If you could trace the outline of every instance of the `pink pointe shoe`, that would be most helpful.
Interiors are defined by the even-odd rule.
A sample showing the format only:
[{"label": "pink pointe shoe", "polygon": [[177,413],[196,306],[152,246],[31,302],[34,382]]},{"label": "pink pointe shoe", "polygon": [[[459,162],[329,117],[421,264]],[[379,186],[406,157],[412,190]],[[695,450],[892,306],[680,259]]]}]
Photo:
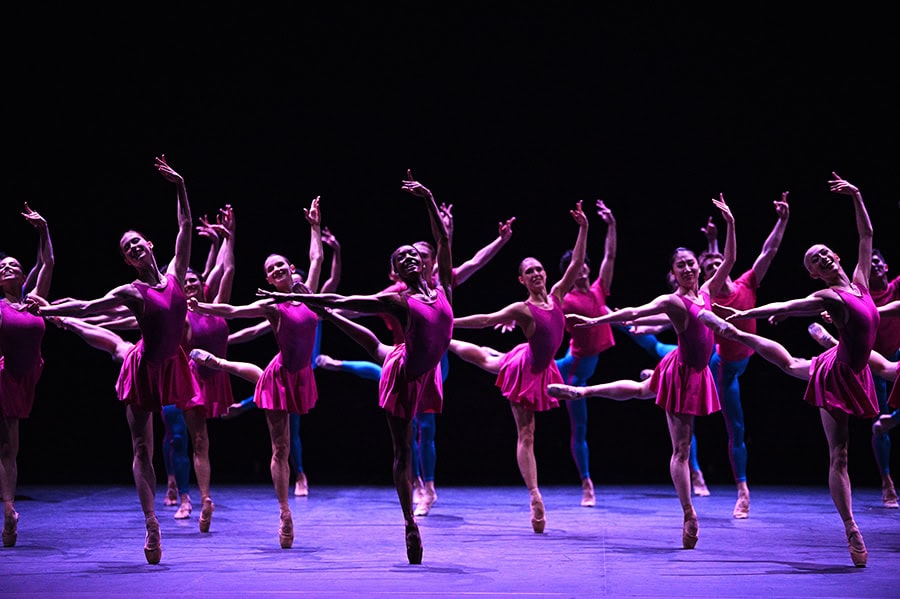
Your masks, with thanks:
[{"label": "pink pointe shoe", "polygon": [[158,564],[161,560],[162,551],[161,548],[161,535],[158,520],[155,515],[146,517],[146,532],[144,550],[146,560],[148,564]]}]

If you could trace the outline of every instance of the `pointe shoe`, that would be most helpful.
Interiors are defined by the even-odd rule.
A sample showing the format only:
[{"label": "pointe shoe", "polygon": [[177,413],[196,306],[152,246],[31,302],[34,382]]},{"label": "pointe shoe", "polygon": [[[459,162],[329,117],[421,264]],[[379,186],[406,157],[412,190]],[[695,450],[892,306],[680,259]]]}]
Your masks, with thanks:
[{"label": "pointe shoe", "polygon": [[710,496],[710,491],[705,482],[702,471],[698,470],[691,470],[691,482],[694,495],[701,496]]},{"label": "pointe shoe", "polygon": [[888,433],[896,424],[895,419],[892,414],[883,414],[872,424],[872,431],[874,435],[883,435]]},{"label": "pointe shoe", "polygon": [[644,381],[650,378],[653,374],[654,370],[652,369],[643,369],[639,374],[639,379],[640,381]]},{"label": "pointe shoe", "polygon": [[320,368],[326,370],[330,370],[332,371],[339,370],[340,365],[340,361],[334,359],[329,356],[323,354],[319,354],[315,360],[315,364],[316,368]]},{"label": "pointe shoe", "polygon": [[866,567],[868,554],[861,534],[858,528],[854,525],[847,533],[849,553],[855,567]]},{"label": "pointe shoe", "polygon": [[9,512],[5,512],[2,533],[2,543],[4,547],[14,547],[17,541],[17,525],[19,518],[18,513],[14,510]]},{"label": "pointe shoe", "polygon": [[554,398],[566,400],[574,400],[583,398],[583,390],[573,386],[562,384],[549,384],[546,390],[547,394]]},{"label": "pointe shoe", "polygon": [[416,477],[412,482],[413,491],[412,498],[413,503],[416,504],[420,503],[424,497],[424,482],[421,477]]},{"label": "pointe shoe", "polygon": [[294,538],[294,532],[291,512],[289,510],[281,511],[280,519],[279,536],[279,542],[282,549],[290,549],[292,546]]},{"label": "pointe shoe", "polygon": [[197,363],[209,367],[215,367],[217,363],[217,359],[215,355],[203,349],[196,348],[191,350],[189,355],[192,360]]},{"label": "pointe shoe", "polygon": [[685,519],[683,525],[682,543],[684,549],[694,549],[698,541],[699,535],[699,524],[695,515],[694,517]]},{"label": "pointe shoe", "polygon": [[417,565],[422,563],[423,547],[420,533],[416,523],[406,525],[405,533],[407,556],[410,564]]},{"label": "pointe shoe", "polygon": [[174,484],[170,484],[167,489],[166,495],[163,502],[165,506],[174,506],[179,504],[179,500],[177,488]]},{"label": "pointe shoe", "polygon": [[422,498],[416,506],[414,513],[415,516],[427,516],[431,508],[437,499],[437,496],[433,486],[426,483],[422,491]]},{"label": "pointe shoe", "polygon": [[581,501],[581,506],[586,507],[595,507],[596,502],[593,483],[590,478],[585,478],[582,484],[583,495]]},{"label": "pointe shoe", "polygon": [[158,519],[154,515],[146,518],[146,531],[144,551],[146,560],[149,564],[157,564],[160,562],[162,553],[161,546],[161,536]]},{"label": "pointe shoe", "polygon": [[208,533],[210,529],[212,515],[215,508],[215,505],[209,497],[207,497],[202,500],[201,514],[199,520],[199,532]]},{"label": "pointe shoe", "polygon": [[749,494],[742,494],[740,492],[738,498],[733,510],[733,517],[736,519],[747,519],[749,516],[749,511],[750,503]]},{"label": "pointe shoe", "polygon": [[818,344],[827,349],[837,345],[837,340],[822,325],[816,322],[812,322],[808,327],[808,332],[810,335]]},{"label": "pointe shoe", "polygon": [[297,474],[294,491],[294,495],[299,497],[304,496],[308,496],[309,492],[307,477],[304,473],[301,472]]},{"label": "pointe shoe", "polygon": [[181,497],[181,501],[178,509],[174,515],[174,519],[188,519],[192,512],[192,504],[190,498],[188,494],[183,494]]},{"label": "pointe shoe", "polygon": [[887,487],[883,487],[883,496],[882,494],[883,507],[891,509],[896,509],[900,508],[900,502],[898,502],[898,496],[893,484]]},{"label": "pointe shoe", "polygon": [[533,496],[531,500],[531,523],[535,533],[540,534],[544,532],[546,523],[544,503],[541,496]]}]

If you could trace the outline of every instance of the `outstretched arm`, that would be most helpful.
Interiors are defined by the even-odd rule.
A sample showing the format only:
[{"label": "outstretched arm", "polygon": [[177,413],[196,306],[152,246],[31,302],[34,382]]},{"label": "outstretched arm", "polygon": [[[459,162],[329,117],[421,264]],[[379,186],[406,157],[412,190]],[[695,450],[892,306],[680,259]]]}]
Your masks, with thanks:
[{"label": "outstretched arm", "polygon": [[561,304],[565,295],[573,286],[583,265],[586,253],[588,226],[588,220],[582,209],[582,201],[579,199],[574,210],[569,211],[579,228],[570,263],[565,272],[560,280],[551,288],[550,292]]},{"label": "outstretched arm", "polygon": [[373,295],[355,295],[345,296],[333,293],[314,294],[310,293],[286,293],[273,291],[265,289],[257,289],[257,296],[265,298],[272,302],[295,301],[300,301],[311,307],[333,308],[363,314],[390,314],[398,318],[402,322],[406,322],[406,303],[399,293],[390,292]]},{"label": "outstretched arm", "polygon": [[112,311],[121,306],[130,306],[142,301],[137,291],[132,284],[126,284],[112,290],[102,297],[92,300],[78,300],[74,299],[49,305],[35,305],[28,308],[35,313],[42,316],[73,316],[80,317]]},{"label": "outstretched arm", "polygon": [[254,340],[269,332],[272,330],[270,322],[267,319],[254,325],[242,328],[229,334],[228,339],[228,345],[232,345],[244,343]]},{"label": "outstretched arm", "polygon": [[491,326],[512,321],[519,323],[521,327],[530,317],[530,312],[523,302],[515,302],[498,311],[492,313],[478,314],[454,318],[454,328],[475,329],[485,328]]},{"label": "outstretched arm", "polygon": [[758,285],[760,283],[767,272],[780,246],[787,224],[789,216],[788,192],[784,191],[781,195],[781,200],[774,202],[775,207],[778,218],[775,225],[763,245],[761,252],[753,264],[752,269]]},{"label": "outstretched arm", "polygon": [[512,225],[515,220],[515,216],[505,221],[501,221],[498,226],[498,234],[497,238],[477,252],[473,257],[456,268],[454,282],[457,286],[469,278],[491,260],[510,239],[512,235]]},{"label": "outstretched arm", "polygon": [[712,297],[716,297],[720,292],[730,274],[736,259],[736,238],[734,222],[734,218],[729,207],[724,200],[724,195],[720,193],[720,198],[712,200],[715,206],[719,208],[727,226],[726,231],[726,241],[724,254],[722,263],[711,278],[704,283],[704,286],[708,291]]},{"label": "outstretched arm", "polygon": [[267,318],[274,309],[274,302],[270,299],[265,299],[259,300],[249,305],[237,306],[225,303],[211,303],[199,302],[195,296],[187,300],[188,309],[193,312],[200,314],[219,316],[227,319],[236,318]]},{"label": "outstretched arm", "polygon": [[596,200],[597,213],[606,224],[607,230],[604,246],[604,255],[598,273],[598,277],[607,293],[611,290],[617,247],[617,243],[616,220],[611,210],[606,206],[602,200]]},{"label": "outstretched arm", "polygon": [[818,291],[806,297],[797,299],[770,303],[745,310],[741,310],[717,304],[713,304],[721,314],[726,314],[725,320],[729,321],[752,318],[756,319],[763,318],[771,318],[773,324],[792,316],[818,316],[822,311],[827,310],[832,313],[843,310],[843,303],[831,289]]},{"label": "outstretched arm", "polygon": [[48,297],[55,261],[54,255],[47,222],[40,214],[32,210],[25,202],[23,216],[37,229],[40,237],[39,245],[40,253],[39,267],[32,287],[28,287],[28,281],[26,280],[25,293],[34,293],[44,298]]},{"label": "outstretched arm", "polygon": [[840,177],[836,172],[831,172],[834,179],[829,181],[831,191],[852,197],[854,204],[857,231],[859,236],[858,261],[853,276],[853,281],[864,286],[868,289],[871,266],[873,235],[873,228],[859,189]]},{"label": "outstretched arm", "polygon": [[185,183],[183,177],[168,165],[165,154],[155,158],[155,166],[160,174],[168,181],[176,184],[176,191],[178,206],[178,220],[179,230],[176,238],[175,251],[172,263],[173,271],[180,285],[184,284],[185,277],[190,260],[192,237],[192,219],[190,206],[188,200]]},{"label": "outstretched arm", "polygon": [[596,317],[589,317],[578,314],[570,313],[565,315],[567,323],[579,328],[593,326],[606,323],[631,323],[649,317],[663,314],[668,315],[667,309],[671,301],[670,294],[659,296],[652,301],[642,306],[624,308]]},{"label": "outstretched arm", "polygon": [[452,304],[452,256],[450,244],[449,233],[435,201],[431,191],[413,178],[411,170],[407,170],[407,179],[402,182],[402,189],[407,192],[418,197],[424,198],[429,217],[431,227],[436,249],[435,259],[438,273],[438,278],[449,300]]}]

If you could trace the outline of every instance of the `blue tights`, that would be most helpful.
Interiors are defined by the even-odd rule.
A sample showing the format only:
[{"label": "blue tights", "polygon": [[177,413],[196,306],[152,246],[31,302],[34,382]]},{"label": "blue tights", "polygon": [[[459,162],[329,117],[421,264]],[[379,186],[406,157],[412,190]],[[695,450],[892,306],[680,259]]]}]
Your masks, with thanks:
[{"label": "blue tights", "polygon": [[[412,453],[413,478],[421,477],[424,482],[433,482],[435,478],[436,454],[435,436],[436,432],[436,415],[432,413],[418,413],[413,420],[413,438],[411,447]],[[449,373],[449,352],[445,352],[441,359],[442,384],[446,381]]]},{"label": "blue tights", "polygon": [[710,367],[715,378],[720,402],[729,439],[730,458],[735,482],[747,482],[747,450],[745,442],[745,429],[744,418],[740,396],[739,378],[745,371],[750,357],[736,361],[723,361],[715,351],[710,361]]},{"label": "blue tights", "polygon": [[[569,415],[571,436],[570,437],[570,450],[582,480],[590,479],[589,458],[589,450],[587,440],[587,400],[583,398],[576,400],[566,400],[565,404]],[[564,381],[567,385],[584,386],[595,371],[599,356],[573,357],[570,348],[564,357],[555,361]]]},{"label": "blue tights", "polygon": [[[890,475],[890,464],[891,442],[890,435],[872,435],[872,445],[875,458],[881,475]],[[891,414],[892,410],[887,403],[891,388],[891,383],[882,377],[873,376],[877,398],[878,398],[880,414]],[[900,356],[900,350],[887,358],[893,361],[897,361]]]},{"label": "blue tights", "polygon": [[168,474],[174,475],[179,495],[189,494],[190,470],[190,459],[188,453],[188,433],[183,411],[174,405],[165,405],[162,410],[165,433],[163,439],[163,451],[165,467]]}]

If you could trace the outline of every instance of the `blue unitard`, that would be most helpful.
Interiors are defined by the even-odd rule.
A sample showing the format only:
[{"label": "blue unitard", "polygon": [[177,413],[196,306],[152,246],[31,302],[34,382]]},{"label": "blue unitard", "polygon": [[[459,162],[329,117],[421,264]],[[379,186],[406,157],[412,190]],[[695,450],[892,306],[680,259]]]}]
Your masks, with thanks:
[{"label": "blue unitard", "polygon": [[[415,478],[421,477],[424,482],[433,482],[435,477],[436,457],[435,435],[436,431],[436,413],[418,413],[413,419],[412,463],[413,467],[413,474]],[[446,381],[449,370],[449,353],[445,352],[441,359],[442,384]]]},{"label": "blue unitard", "polygon": [[[890,464],[891,442],[890,435],[886,434],[872,436],[872,445],[877,464],[882,475],[890,475]],[[893,419],[897,417],[897,411],[893,410],[888,404],[888,400],[892,385],[888,380],[873,374],[873,380],[879,405],[880,414],[891,414]],[[891,361],[896,361],[900,360],[900,350],[896,350],[892,355],[884,356]]]},{"label": "blue unitard", "polygon": [[191,463],[188,453],[188,435],[186,421],[182,410],[173,404],[163,405],[162,416],[164,425],[163,448],[164,462],[167,474],[174,476],[179,495],[189,494],[189,490]]},{"label": "blue unitard", "polygon": [[[582,480],[590,478],[589,461],[589,450],[587,440],[587,401],[585,397],[581,399],[567,400],[565,404],[569,415],[571,431],[570,449]],[[564,382],[569,385],[578,386],[586,386],[589,378],[593,375],[599,359],[597,355],[578,358],[572,356],[570,348],[564,357],[555,361],[557,365]]]}]

